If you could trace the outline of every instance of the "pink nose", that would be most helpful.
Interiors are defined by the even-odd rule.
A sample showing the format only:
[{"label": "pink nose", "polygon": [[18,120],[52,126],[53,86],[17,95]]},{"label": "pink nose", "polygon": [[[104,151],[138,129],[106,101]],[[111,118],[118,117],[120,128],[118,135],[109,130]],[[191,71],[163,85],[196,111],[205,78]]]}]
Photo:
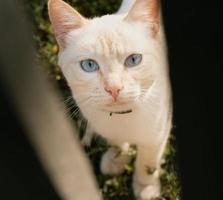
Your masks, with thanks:
[{"label": "pink nose", "polygon": [[105,91],[109,93],[112,97],[115,102],[116,102],[120,92],[123,88],[124,87],[105,87]]}]

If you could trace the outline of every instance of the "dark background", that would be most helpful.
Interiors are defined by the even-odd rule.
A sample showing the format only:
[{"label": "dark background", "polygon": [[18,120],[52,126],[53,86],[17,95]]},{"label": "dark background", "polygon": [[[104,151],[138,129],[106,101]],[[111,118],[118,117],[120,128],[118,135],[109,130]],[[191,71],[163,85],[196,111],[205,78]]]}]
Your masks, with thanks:
[{"label": "dark background", "polygon": [[165,22],[169,51],[170,73],[173,91],[174,109],[174,119],[176,127],[177,140],[179,151],[178,159],[179,158],[183,197],[187,200],[197,199],[202,200],[222,199],[222,142],[221,137],[222,133],[222,92],[223,86],[221,69],[223,66],[223,58],[222,54],[223,50],[222,41],[223,32],[222,7],[218,1],[194,1],[190,0],[184,1],[173,1],[169,0],[163,2],[164,20]]},{"label": "dark background", "polygon": [[[221,200],[223,195],[222,184],[222,148],[223,144],[221,139],[222,129],[222,100],[221,95],[222,91],[222,74],[220,69],[223,65],[222,46],[222,42],[223,32],[222,7],[218,1],[193,1],[191,0],[183,1],[163,0],[163,12],[169,51],[170,73],[173,91],[174,111],[174,122],[177,141],[179,165],[180,169],[179,173],[181,178],[183,199],[188,200]],[[58,199],[58,198],[47,177],[43,171],[39,162],[24,135],[24,130],[15,112],[15,110],[10,100],[7,88],[3,87],[3,82],[0,81],[0,120],[1,124],[0,153],[0,199],[6,200],[17,199],[25,200],[36,199]],[[16,12],[16,10],[6,10],[12,7],[5,7],[4,2],[1,2],[1,9],[10,12]],[[1,50],[0,59],[0,67],[2,64],[1,59],[5,56]],[[15,34],[15,37],[11,39],[17,39]]]}]

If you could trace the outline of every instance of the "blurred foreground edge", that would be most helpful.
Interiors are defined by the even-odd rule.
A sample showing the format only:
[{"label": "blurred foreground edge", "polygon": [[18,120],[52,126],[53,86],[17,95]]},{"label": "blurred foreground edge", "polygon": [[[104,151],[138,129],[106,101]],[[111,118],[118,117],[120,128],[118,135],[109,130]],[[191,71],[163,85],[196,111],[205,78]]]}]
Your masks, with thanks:
[{"label": "blurred foreground edge", "polygon": [[[66,117],[58,99],[56,93],[46,80],[34,61],[34,53],[30,44],[30,32],[27,27],[26,21],[16,5],[15,1],[10,0],[1,2],[0,11],[1,15],[0,20],[0,35],[1,39],[0,44],[0,94],[1,110],[0,114],[1,126],[0,154],[1,158],[0,162],[0,199],[9,200],[13,199],[32,200],[38,199],[97,200],[101,199],[88,161],[75,137],[76,133]],[[28,141],[31,141],[31,146]]]}]

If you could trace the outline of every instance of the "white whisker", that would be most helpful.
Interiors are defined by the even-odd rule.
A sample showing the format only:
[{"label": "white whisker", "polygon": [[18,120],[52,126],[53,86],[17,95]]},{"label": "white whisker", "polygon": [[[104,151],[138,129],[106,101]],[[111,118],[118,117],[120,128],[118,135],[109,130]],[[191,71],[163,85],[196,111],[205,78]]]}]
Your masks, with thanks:
[{"label": "white whisker", "polygon": [[66,104],[73,101],[73,97],[72,96],[68,96],[63,102]]},{"label": "white whisker", "polygon": [[79,111],[80,111],[78,107],[76,107],[74,111],[71,113],[70,117],[72,118],[76,117],[79,113]]}]

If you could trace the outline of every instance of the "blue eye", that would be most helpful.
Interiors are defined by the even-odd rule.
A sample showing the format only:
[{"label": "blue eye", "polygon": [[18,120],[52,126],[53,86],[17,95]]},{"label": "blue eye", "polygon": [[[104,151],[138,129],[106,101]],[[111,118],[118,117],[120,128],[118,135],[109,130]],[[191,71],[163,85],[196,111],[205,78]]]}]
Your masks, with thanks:
[{"label": "blue eye", "polygon": [[82,69],[86,72],[94,72],[98,70],[99,70],[99,66],[96,61],[95,61],[91,59],[87,59],[85,60],[84,60],[80,62],[81,66]]},{"label": "blue eye", "polygon": [[140,54],[133,54],[129,56],[128,56],[125,61],[125,65],[128,67],[132,67],[136,66],[140,64],[142,60],[142,55]]}]

